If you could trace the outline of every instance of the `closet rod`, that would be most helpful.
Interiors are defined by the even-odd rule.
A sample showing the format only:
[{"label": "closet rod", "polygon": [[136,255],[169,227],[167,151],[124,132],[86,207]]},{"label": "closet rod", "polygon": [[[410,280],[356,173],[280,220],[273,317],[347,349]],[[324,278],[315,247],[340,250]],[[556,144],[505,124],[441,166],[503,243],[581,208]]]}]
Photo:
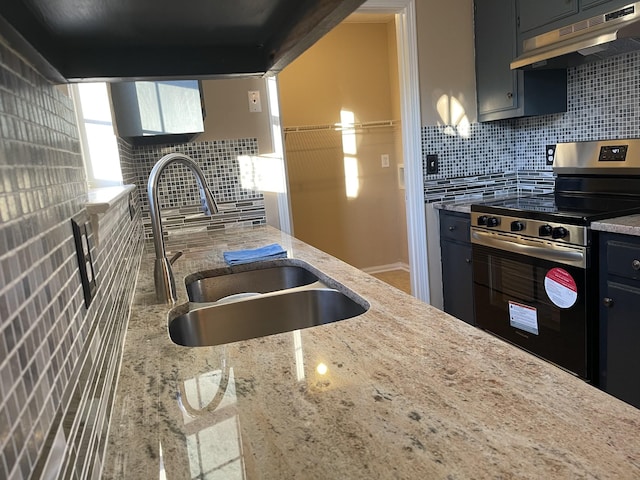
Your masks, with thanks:
[{"label": "closet rod", "polygon": [[397,125],[401,122],[397,120],[384,120],[382,121],[378,121],[362,122],[350,124],[342,124],[338,123],[334,124],[314,125],[284,127],[283,131],[286,133],[301,133],[313,131],[335,131],[350,130],[366,128],[377,128],[392,127]]}]

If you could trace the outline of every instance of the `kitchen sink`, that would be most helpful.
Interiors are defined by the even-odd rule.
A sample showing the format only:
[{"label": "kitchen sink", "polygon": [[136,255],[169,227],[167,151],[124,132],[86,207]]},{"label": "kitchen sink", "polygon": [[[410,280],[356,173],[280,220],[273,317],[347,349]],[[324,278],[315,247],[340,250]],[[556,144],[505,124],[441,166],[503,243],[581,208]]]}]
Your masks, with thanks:
[{"label": "kitchen sink", "polygon": [[368,310],[369,306],[365,300],[356,301],[338,290],[327,288],[302,288],[287,290],[255,296],[231,302],[215,304],[187,312],[170,320],[169,325],[169,334],[172,341],[178,345],[194,347],[199,346],[211,346],[249,339],[311,327],[352,318],[364,313]]},{"label": "kitchen sink", "polygon": [[186,278],[186,288],[190,302],[199,303],[216,302],[227,297],[241,294],[260,293],[268,293],[312,284],[320,279],[311,271],[311,267],[303,262],[289,259],[282,260],[265,264],[257,263],[199,273]]}]

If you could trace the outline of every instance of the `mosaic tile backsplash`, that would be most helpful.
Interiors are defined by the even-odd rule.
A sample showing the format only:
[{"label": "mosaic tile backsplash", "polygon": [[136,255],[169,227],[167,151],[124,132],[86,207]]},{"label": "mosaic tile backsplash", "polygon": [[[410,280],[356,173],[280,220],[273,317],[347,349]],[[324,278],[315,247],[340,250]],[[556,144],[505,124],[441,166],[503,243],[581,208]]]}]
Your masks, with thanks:
[{"label": "mosaic tile backsplash", "polygon": [[98,478],[104,453],[114,384],[121,356],[122,336],[126,327],[137,268],[141,257],[142,233],[139,211],[131,220],[126,198],[100,219],[100,243],[93,248],[98,288],[90,308],[85,308],[70,220],[83,211],[87,193],[84,167],[71,99],[52,86],[0,40],[0,301],[0,478],[15,480],[30,478]]},{"label": "mosaic tile backsplash", "polygon": [[[469,125],[468,136],[459,135],[460,130],[450,126],[422,126],[422,139],[425,191],[425,199],[427,203],[476,194],[486,186],[489,196],[500,187],[496,175],[505,175],[504,189],[506,193],[513,189],[513,183],[506,180],[511,173],[515,174],[518,192],[546,191],[553,182],[551,167],[545,164],[545,145],[563,142],[640,137],[640,52],[634,52],[568,69],[568,109],[566,113]],[[432,175],[426,173],[426,154],[439,154],[440,173]]]},{"label": "mosaic tile backsplash", "polygon": [[163,220],[164,235],[169,235],[173,232],[186,230],[197,231],[223,228],[231,226],[266,224],[266,216],[264,195],[260,192],[242,187],[242,174],[238,157],[243,156],[254,156],[258,154],[257,138],[245,139],[224,140],[164,145],[140,146],[131,146],[119,139],[119,144],[121,159],[132,161],[132,168],[123,168],[123,177],[125,182],[137,185],[142,207],[142,214],[145,238],[151,240],[152,234],[147,193],[147,184],[150,172],[157,161],[165,155],[174,152],[184,153],[194,159],[202,169],[206,179],[220,209],[219,213],[211,216],[205,215],[202,210],[198,188],[194,177],[188,169],[181,165],[170,165],[163,173],[159,186],[159,203]]}]

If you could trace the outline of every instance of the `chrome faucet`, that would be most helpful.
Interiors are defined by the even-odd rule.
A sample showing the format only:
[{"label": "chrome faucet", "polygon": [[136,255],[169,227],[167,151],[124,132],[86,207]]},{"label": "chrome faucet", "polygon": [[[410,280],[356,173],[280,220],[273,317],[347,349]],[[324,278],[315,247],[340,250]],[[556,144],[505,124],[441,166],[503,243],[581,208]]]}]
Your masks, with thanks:
[{"label": "chrome faucet", "polygon": [[159,302],[166,303],[174,303],[177,299],[175,281],[171,266],[173,262],[180,254],[176,255],[170,262],[166,256],[165,245],[163,236],[160,209],[157,202],[159,180],[165,168],[172,163],[178,163],[184,165],[194,174],[199,188],[203,210],[208,215],[218,213],[218,207],[207,185],[203,172],[193,159],[186,155],[179,153],[172,153],[166,155],[159,160],[153,168],[150,174],[147,188],[152,227],[155,252],[154,276],[156,295]]}]

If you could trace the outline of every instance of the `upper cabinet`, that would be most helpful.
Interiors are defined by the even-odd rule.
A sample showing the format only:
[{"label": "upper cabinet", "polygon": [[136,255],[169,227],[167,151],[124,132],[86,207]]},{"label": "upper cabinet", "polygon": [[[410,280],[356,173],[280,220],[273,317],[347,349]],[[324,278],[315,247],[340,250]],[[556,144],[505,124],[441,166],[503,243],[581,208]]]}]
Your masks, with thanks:
[{"label": "upper cabinet", "polygon": [[518,19],[518,34],[519,44],[524,39],[539,35],[555,29],[615,10],[634,2],[629,0],[516,0]]},{"label": "upper cabinet", "polygon": [[534,115],[539,115],[566,111],[567,99],[566,70],[514,71],[510,70],[510,63],[517,54],[517,22],[515,0],[475,0],[476,79],[479,121],[488,121]]},{"label": "upper cabinet", "polygon": [[[579,3],[581,3],[581,8],[583,9],[587,9],[603,4],[609,4],[622,3],[626,4],[629,3],[628,0],[624,2],[613,2],[610,0],[583,0]],[[613,8],[616,8],[615,4]]]},{"label": "upper cabinet", "polygon": [[197,134],[204,131],[202,99],[200,82],[193,80],[182,81],[134,82],[126,82],[112,83],[110,87],[114,118],[118,136],[126,139],[135,145],[158,143],[181,143],[189,141]]},{"label": "upper cabinet", "polygon": [[13,0],[0,3],[0,34],[24,57],[53,82],[92,80],[148,80],[190,78],[198,79],[231,76],[258,76],[277,73],[362,4],[364,0],[238,0],[228,1],[194,0],[183,2],[168,0]]},{"label": "upper cabinet", "polygon": [[520,32],[526,32],[549,24],[553,22],[573,15],[578,12],[578,0],[518,0],[519,24],[519,28]]}]

